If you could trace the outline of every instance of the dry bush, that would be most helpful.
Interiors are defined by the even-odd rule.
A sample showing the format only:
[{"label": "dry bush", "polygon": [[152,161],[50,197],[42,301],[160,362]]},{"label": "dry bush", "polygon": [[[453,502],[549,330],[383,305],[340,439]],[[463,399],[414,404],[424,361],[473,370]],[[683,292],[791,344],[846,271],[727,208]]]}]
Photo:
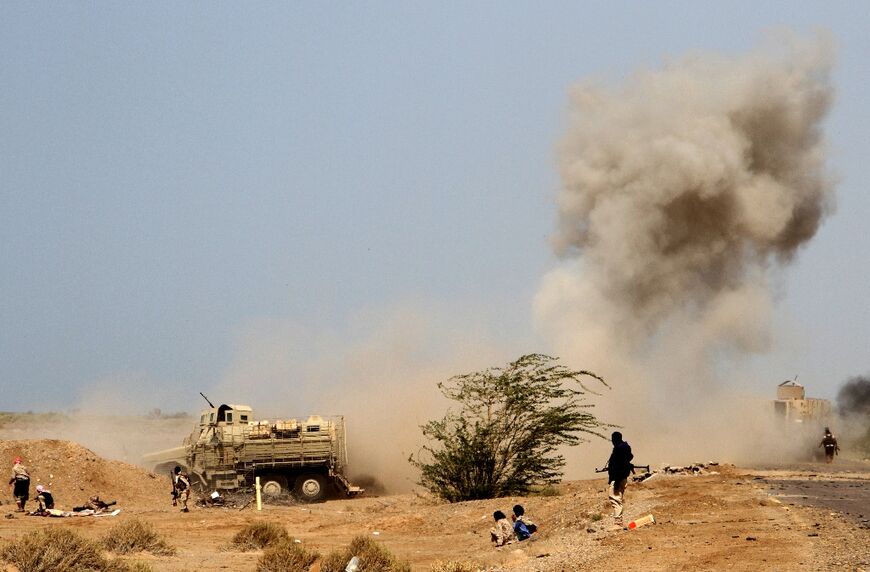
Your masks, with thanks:
[{"label": "dry bush", "polygon": [[160,556],[170,556],[176,554],[176,548],[170,545],[160,535],[152,524],[136,518],[113,526],[102,539],[103,546],[108,550],[117,554],[126,554],[144,551]]},{"label": "dry bush", "polygon": [[312,564],[320,557],[319,553],[308,550],[290,540],[285,540],[267,547],[257,562],[257,572],[308,572]]},{"label": "dry bush", "polygon": [[104,557],[97,543],[86,539],[66,528],[49,527],[31,532],[5,543],[0,550],[0,558],[6,562],[15,566],[19,572],[55,572],[59,571],[76,572],[92,571],[97,572],[127,572],[131,568],[124,562],[110,560]]},{"label": "dry bush", "polygon": [[479,572],[482,568],[474,563],[466,561],[461,562],[459,561],[436,561],[430,568],[430,572]]},{"label": "dry bush", "polygon": [[292,541],[286,530],[281,526],[273,523],[263,522],[258,522],[244,526],[233,538],[231,544],[232,548],[242,551],[261,549],[270,546]]},{"label": "dry bush", "polygon": [[128,572],[154,572],[152,566],[146,562],[138,561],[127,562],[126,564]]},{"label": "dry bush", "polygon": [[359,565],[358,572],[410,572],[411,568],[409,563],[400,561],[385,548],[366,536],[358,536],[353,539],[348,547],[336,550],[327,555],[321,563],[321,572],[344,572],[347,564],[353,556],[359,557]]}]

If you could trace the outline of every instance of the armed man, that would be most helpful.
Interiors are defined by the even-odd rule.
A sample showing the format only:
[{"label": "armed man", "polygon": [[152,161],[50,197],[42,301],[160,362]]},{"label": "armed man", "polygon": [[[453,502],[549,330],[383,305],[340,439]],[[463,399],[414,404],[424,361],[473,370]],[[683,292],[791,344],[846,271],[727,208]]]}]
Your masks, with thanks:
[{"label": "armed man", "polygon": [[173,507],[180,503],[181,507],[181,512],[189,512],[189,509],[187,505],[190,494],[190,481],[189,476],[185,473],[183,473],[180,466],[176,466],[174,469],[174,474]]},{"label": "armed man", "polygon": [[623,508],[624,494],[628,479],[633,467],[632,462],[633,454],[628,443],[623,440],[621,432],[612,432],[611,440],[613,445],[613,450],[606,466],[608,474],[608,496],[613,509],[614,529],[621,529],[623,525]]},{"label": "armed man", "polygon": [[839,448],[837,440],[831,432],[829,428],[825,426],[825,433],[819,447],[824,447],[826,462],[829,464],[833,462],[834,455],[839,453]]}]

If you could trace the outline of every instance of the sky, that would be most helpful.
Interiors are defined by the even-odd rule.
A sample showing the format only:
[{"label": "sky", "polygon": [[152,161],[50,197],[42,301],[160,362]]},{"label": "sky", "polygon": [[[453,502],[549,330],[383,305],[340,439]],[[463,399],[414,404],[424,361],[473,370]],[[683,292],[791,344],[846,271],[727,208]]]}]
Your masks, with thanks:
[{"label": "sky", "polygon": [[[292,401],[296,411],[320,405],[320,389],[353,379],[359,366],[367,379],[406,375],[413,363],[436,378],[550,348],[534,319],[532,301],[546,273],[561,264],[549,243],[556,227],[557,144],[565,132],[569,90],[584,79],[618,82],[633,73],[696,52],[739,54],[752,49],[770,30],[789,29],[800,35],[828,33],[836,46],[835,102],[825,123],[830,170],[838,177],[837,208],[777,284],[776,339],[771,352],[749,358],[745,376],[727,383],[772,394],[775,384],[796,375],[815,396],[831,398],[848,377],[869,372],[870,290],[865,271],[868,254],[870,115],[865,103],[870,80],[870,19],[860,3],[689,2],[261,3],[35,3],[0,6],[0,410],[52,410],[102,403],[103,395],[122,396],[130,411],[198,409],[202,390],[216,401]],[[397,352],[403,357],[377,365],[358,357]]]}]

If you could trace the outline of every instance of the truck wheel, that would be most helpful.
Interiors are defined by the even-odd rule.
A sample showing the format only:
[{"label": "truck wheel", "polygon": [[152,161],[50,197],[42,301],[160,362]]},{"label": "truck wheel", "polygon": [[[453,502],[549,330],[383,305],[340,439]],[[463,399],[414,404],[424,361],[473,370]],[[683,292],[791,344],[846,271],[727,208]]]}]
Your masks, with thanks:
[{"label": "truck wheel", "polygon": [[264,496],[269,497],[276,497],[286,492],[288,487],[286,480],[282,477],[278,476],[270,475],[265,477],[261,478],[261,491]]},{"label": "truck wheel", "polygon": [[298,477],[295,484],[295,493],[298,498],[305,502],[313,502],[323,499],[326,493],[326,480],[323,475],[315,474],[309,474]]}]

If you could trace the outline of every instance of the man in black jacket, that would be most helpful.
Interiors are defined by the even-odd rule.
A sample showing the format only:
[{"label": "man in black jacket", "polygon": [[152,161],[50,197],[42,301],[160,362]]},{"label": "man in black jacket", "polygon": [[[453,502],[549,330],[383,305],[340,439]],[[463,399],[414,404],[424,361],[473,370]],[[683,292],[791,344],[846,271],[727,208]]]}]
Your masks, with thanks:
[{"label": "man in black jacket", "polygon": [[624,494],[629,476],[631,472],[633,455],[629,444],[624,441],[620,432],[613,432],[611,438],[613,445],[613,450],[607,464],[608,476],[608,496],[614,511],[613,515],[616,527],[623,527],[623,506]]}]

